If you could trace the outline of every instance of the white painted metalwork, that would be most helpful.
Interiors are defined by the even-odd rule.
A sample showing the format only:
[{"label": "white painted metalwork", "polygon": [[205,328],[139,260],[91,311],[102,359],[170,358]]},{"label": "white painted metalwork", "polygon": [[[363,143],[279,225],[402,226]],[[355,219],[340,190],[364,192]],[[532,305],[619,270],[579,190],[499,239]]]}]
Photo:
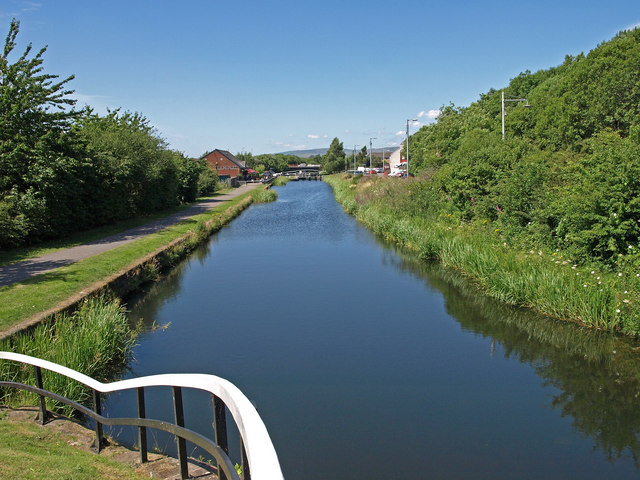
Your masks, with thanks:
[{"label": "white painted metalwork", "polygon": [[244,443],[252,480],[281,480],[283,476],[275,450],[266,428],[255,407],[239,389],[229,381],[213,375],[201,374],[162,374],[124,380],[105,384],[72,369],[41,359],[21,354],[9,352],[0,352],[0,359],[12,360],[40,367],[69,377],[101,393],[107,393],[140,387],[173,386],[203,390],[212,393],[222,400],[233,417]]}]

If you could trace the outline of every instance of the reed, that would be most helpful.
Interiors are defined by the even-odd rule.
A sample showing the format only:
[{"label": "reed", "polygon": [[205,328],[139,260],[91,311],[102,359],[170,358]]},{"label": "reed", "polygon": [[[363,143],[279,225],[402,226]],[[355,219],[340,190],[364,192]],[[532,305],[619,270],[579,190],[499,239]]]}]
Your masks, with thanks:
[{"label": "reed", "polygon": [[[119,300],[102,297],[86,298],[78,311],[71,315],[61,315],[40,324],[32,332],[24,332],[0,342],[0,349],[28,355],[48,360],[70,368],[102,381],[111,381],[123,372],[130,357],[138,330],[131,328]],[[53,372],[43,371],[43,383],[45,389],[79,402],[85,402],[89,397],[90,393],[84,385]],[[0,361],[0,374],[3,379],[34,385],[35,381],[32,367],[24,366],[8,361]],[[13,389],[6,389],[0,392],[3,403],[22,404],[35,402],[35,395]],[[68,415],[72,412],[68,407],[56,404],[52,407]]]},{"label": "reed", "polygon": [[278,196],[277,192],[271,189],[259,188],[251,191],[251,196],[255,203],[267,203],[272,202],[276,200]]},{"label": "reed", "polygon": [[290,181],[288,177],[280,175],[276,177],[275,177],[272,183],[273,186],[283,186],[287,184]]}]

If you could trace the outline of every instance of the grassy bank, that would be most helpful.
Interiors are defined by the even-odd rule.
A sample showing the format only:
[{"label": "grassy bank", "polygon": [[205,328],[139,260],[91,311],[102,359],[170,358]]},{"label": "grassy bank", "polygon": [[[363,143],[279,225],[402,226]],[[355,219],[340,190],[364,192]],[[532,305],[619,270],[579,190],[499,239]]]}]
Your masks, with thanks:
[{"label": "grassy bank", "polygon": [[163,268],[169,267],[190,252],[206,238],[238,215],[253,202],[252,191],[226,202],[208,212],[198,215],[161,231],[120,247],[21,282],[0,288],[0,333],[26,319],[32,318],[53,308],[57,305],[74,296],[81,297],[86,290],[110,277],[128,269],[137,260],[164,249],[169,243],[174,245],[162,254],[161,263],[153,262],[145,266],[138,277],[139,281],[151,279]]},{"label": "grassy bank", "polygon": [[136,473],[132,467],[73,445],[78,443],[69,435],[43,428],[30,421],[20,421],[0,417],[0,478],[7,479],[39,480],[45,478],[51,480],[84,480],[141,479],[150,477]]},{"label": "grassy bank", "polygon": [[[9,250],[0,251],[0,266],[4,266],[12,263],[23,261],[45,255],[59,250],[73,247],[93,242],[115,234],[117,234],[132,228],[138,227],[182,211],[194,204],[184,204],[152,214],[129,219],[101,227],[76,233],[72,235],[59,239],[46,241],[36,245],[17,248]],[[231,190],[227,189],[218,191],[214,195],[199,199],[199,201],[214,198]]]},{"label": "grassy bank", "polygon": [[516,251],[503,240],[498,229],[489,230],[481,223],[466,223],[451,213],[428,219],[415,210],[410,199],[410,182],[390,178],[358,177],[352,178],[335,175],[324,179],[333,187],[336,198],[348,212],[376,233],[413,252],[421,259],[438,259],[445,265],[464,272],[486,294],[510,304],[528,307],[560,319],[575,321],[600,329],[635,334],[640,333],[640,311],[637,300],[640,289],[638,278],[629,272],[599,271],[588,267],[578,267],[560,252]]},{"label": "grassy bank", "polygon": [[273,181],[272,185],[275,186],[283,186],[287,184],[290,180],[289,178],[285,176],[279,175]]},{"label": "grassy bank", "polygon": [[[123,308],[118,300],[100,297],[86,299],[73,315],[59,315],[43,322],[32,330],[23,332],[0,342],[0,350],[28,355],[47,360],[62,365],[90,376],[100,381],[110,381],[119,376],[130,358],[136,334],[130,327]],[[89,399],[89,390],[79,383],[61,375],[49,372],[43,372],[43,385],[45,389],[79,402]],[[33,369],[11,361],[0,361],[0,377],[5,380],[35,385]],[[34,394],[16,389],[1,390],[1,403],[15,405],[33,404],[36,398]],[[72,413],[71,408],[61,405],[51,405],[51,399],[49,407],[68,415]]]}]

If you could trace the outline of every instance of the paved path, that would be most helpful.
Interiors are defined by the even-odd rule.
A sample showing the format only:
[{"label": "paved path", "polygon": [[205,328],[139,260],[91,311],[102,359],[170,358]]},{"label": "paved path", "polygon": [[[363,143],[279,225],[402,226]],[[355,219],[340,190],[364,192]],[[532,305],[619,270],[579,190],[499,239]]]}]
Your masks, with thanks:
[{"label": "paved path", "polygon": [[167,227],[193,216],[210,210],[222,202],[227,201],[255,188],[261,184],[251,183],[235,189],[229,193],[217,196],[213,199],[199,202],[182,211],[172,215],[126,231],[87,244],[56,251],[43,256],[0,267],[0,286],[8,285],[57,268],[68,265],[88,257],[107,251],[138,239],[142,237],[159,231]]}]

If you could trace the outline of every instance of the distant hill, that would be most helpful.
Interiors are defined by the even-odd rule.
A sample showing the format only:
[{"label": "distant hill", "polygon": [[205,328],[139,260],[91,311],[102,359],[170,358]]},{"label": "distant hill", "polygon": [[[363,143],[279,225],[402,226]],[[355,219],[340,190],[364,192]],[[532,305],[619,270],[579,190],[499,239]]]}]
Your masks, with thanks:
[{"label": "distant hill", "polygon": [[[281,154],[286,155],[294,155],[303,158],[308,158],[319,155],[324,155],[329,148],[316,148],[318,149],[301,150],[289,151],[285,152],[281,152]],[[394,151],[399,147],[386,147],[384,148],[373,148],[374,155],[376,154],[381,155],[383,151],[388,154]],[[352,151],[348,149],[344,149],[347,156],[351,155]]]},{"label": "distant hill", "polygon": [[294,155],[303,158],[308,158],[314,156],[320,155],[324,155],[329,148],[317,148],[319,149],[298,150],[282,152],[279,152],[284,155]]}]

